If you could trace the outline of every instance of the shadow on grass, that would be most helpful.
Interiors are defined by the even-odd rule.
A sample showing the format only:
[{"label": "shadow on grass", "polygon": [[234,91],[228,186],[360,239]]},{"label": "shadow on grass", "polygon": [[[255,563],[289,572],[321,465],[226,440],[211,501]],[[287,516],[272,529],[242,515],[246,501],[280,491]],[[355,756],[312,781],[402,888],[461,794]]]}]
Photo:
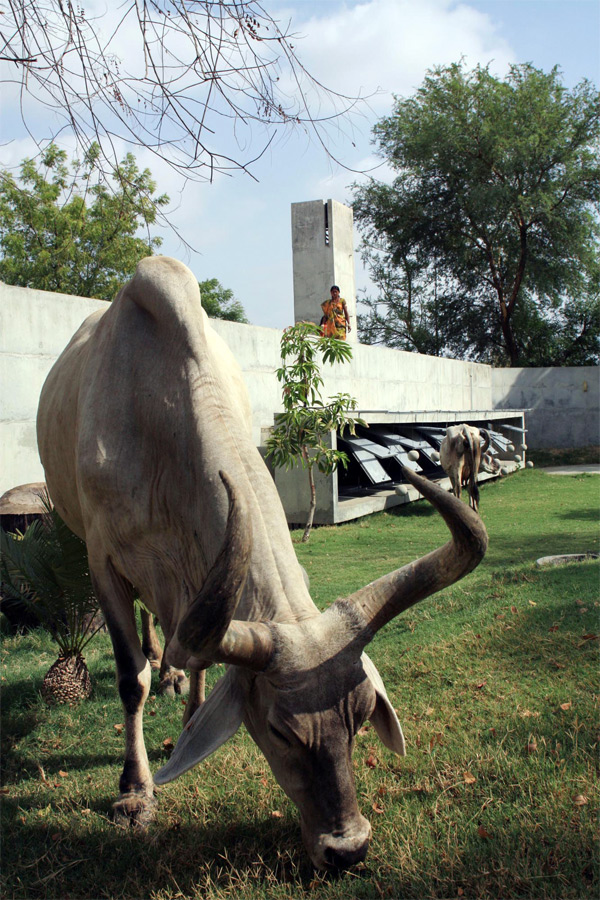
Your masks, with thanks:
[{"label": "shadow on grass", "polygon": [[[409,873],[402,877],[393,857],[384,860],[367,857],[366,866],[340,876],[317,876],[303,849],[298,824],[259,816],[248,822],[214,820],[206,823],[176,819],[150,826],[147,832],[113,826],[107,821],[105,804],[99,804],[71,826],[19,825],[22,811],[11,799],[4,814],[18,839],[5,849],[4,871],[5,895],[15,898],[75,897],[86,900],[101,896],[128,898],[159,896],[269,896],[269,886],[276,888],[279,896],[309,893],[316,896],[327,893],[329,884],[332,896],[383,897],[456,896],[447,889],[462,886],[469,895],[483,897],[512,896],[535,896],[530,891],[539,878],[556,879],[555,890],[542,896],[580,896],[593,883],[596,848],[590,831],[582,833],[576,813],[566,829],[549,841],[508,821],[502,829],[491,827],[485,838],[478,834],[476,822],[460,836],[460,845],[451,856],[446,855],[441,834],[438,847],[414,845]],[[437,893],[429,892],[431,866],[435,866]]]},{"label": "shadow on grass", "polygon": [[114,825],[110,820],[113,797],[90,804],[88,815],[75,812],[77,820],[69,827],[22,824],[22,811],[17,800],[6,800],[4,808],[5,828],[18,831],[18,847],[4,848],[5,896],[26,898],[71,896],[79,898],[116,897],[150,897],[171,890],[181,896],[191,897],[203,895],[202,887],[213,885],[231,889],[238,881],[241,896],[245,887],[256,885],[258,894],[262,893],[261,885],[268,883],[308,885],[315,872],[303,852],[299,825],[293,821],[258,816],[251,821],[223,821],[223,817],[203,823],[175,818],[153,824],[146,831]]}]

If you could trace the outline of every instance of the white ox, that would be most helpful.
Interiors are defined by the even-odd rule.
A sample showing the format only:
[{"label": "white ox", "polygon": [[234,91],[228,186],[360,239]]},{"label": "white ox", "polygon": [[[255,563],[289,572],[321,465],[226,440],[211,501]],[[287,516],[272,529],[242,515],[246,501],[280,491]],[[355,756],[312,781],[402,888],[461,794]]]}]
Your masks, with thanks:
[{"label": "white ox", "polygon": [[166,656],[173,665],[198,672],[217,660],[230,667],[189,721],[167,765],[157,773],[156,783],[167,782],[212,753],[244,723],[266,757],[278,782],[299,808],[304,841],[316,867],[343,869],[365,858],[371,831],[357,804],[351,757],[355,734],[368,718],[386,746],[404,755],[403,733],[377,670],[363,651],[378,629],[409,606],[467,574],[477,565],[486,550],[487,536],[481,520],[454,497],[408,472],[407,476],[438,507],[452,531],[452,541],[425,557],[385,576],[320,613],[310,597],[273,481],[251,439],[249,403],[239,368],[202,310],[197,282],[185,265],[163,256],[142,260],[134,277],[105,312],[95,312],[82,325],[50,373],[42,391],[38,417],[39,447],[52,500],[70,527],[87,542],[91,575],[112,639],[126,724],[125,762],[114,814],[144,825],[152,818],[154,787],[143,738],[142,711],[150,688],[150,669],[136,633],[132,589],[135,584],[146,606],[159,617],[167,643]]},{"label": "white ox", "polygon": [[[449,476],[455,496],[460,499],[462,486],[467,488],[470,500],[470,506],[478,512],[479,500],[478,475],[482,457],[486,452],[490,443],[489,435],[486,430],[465,424],[448,427],[440,447],[440,464]],[[484,440],[483,447],[481,443],[482,434]]]}]

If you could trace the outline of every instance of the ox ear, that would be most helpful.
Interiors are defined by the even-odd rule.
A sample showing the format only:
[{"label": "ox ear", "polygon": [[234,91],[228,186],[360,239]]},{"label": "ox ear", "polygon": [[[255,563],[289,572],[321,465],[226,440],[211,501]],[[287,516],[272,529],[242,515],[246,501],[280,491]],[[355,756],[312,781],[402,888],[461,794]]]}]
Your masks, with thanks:
[{"label": "ox ear", "polygon": [[376,700],[375,707],[370,717],[371,722],[383,744],[401,757],[405,755],[405,742],[401,726],[394,709],[389,699],[379,672],[366,653],[362,653],[361,660],[364,671],[374,687],[376,694]]},{"label": "ox ear", "polygon": [[156,784],[164,784],[173,780],[209,756],[227,740],[236,733],[242,721],[245,696],[237,668],[230,668],[225,675],[218,681],[205,702],[193,715],[182,732],[167,764],[157,771],[153,779]]}]

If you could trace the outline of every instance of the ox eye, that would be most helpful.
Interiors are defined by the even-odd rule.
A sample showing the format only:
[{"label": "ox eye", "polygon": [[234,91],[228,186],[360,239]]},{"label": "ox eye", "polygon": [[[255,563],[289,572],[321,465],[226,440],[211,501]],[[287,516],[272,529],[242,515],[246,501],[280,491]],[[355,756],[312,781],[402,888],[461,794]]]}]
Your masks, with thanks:
[{"label": "ox eye", "polygon": [[291,747],[291,741],[278,729],[269,722],[268,727],[269,731],[274,738],[288,747]]}]

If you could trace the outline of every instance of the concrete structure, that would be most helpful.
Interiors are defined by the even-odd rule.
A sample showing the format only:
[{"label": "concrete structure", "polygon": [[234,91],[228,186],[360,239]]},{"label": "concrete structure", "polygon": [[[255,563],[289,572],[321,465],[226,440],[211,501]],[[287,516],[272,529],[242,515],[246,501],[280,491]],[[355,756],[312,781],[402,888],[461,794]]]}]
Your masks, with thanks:
[{"label": "concrete structure", "polygon": [[334,284],[339,285],[341,297],[345,298],[350,319],[351,330],[347,336],[349,341],[357,342],[356,300],[354,257],[353,216],[352,209],[334,200],[292,203],[292,236],[294,303],[294,320],[319,323],[322,314],[321,303],[330,297],[330,287]]},{"label": "concrete structure", "polygon": [[[501,423],[522,428],[521,408],[532,408],[527,444],[531,448],[545,446],[578,446],[598,442],[598,368],[494,370],[489,366],[356,344],[352,364],[325,368],[323,396],[345,391],[358,399],[358,414],[370,423],[446,425],[462,421],[484,425]],[[0,285],[0,495],[16,485],[44,480],[37,450],[35,423],[39,394],[46,374],[83,319],[96,309],[106,306],[106,302]],[[281,411],[281,388],[274,373],[280,362],[278,330],[215,320],[211,323],[228,344],[244,371],[253,409],[253,437],[258,446],[262,445],[277,413]],[[337,522],[406,501],[391,490],[352,500],[339,497],[337,473],[320,485],[316,522]],[[274,472],[290,521],[301,521],[306,504],[306,472]]]},{"label": "concrete structure", "polygon": [[[0,494],[16,485],[43,480],[44,475],[37,452],[35,424],[39,394],[46,374],[79,325],[92,311],[106,306],[107,302],[0,285],[1,346],[0,350]],[[346,391],[358,399],[360,415],[369,422],[438,422],[449,424],[467,417],[478,420],[492,416],[492,369],[488,366],[355,344],[353,363],[324,369],[324,396]],[[228,344],[244,371],[253,409],[253,437],[258,446],[262,445],[277,413],[281,411],[281,389],[274,372],[280,364],[280,331],[218,320],[211,323]],[[333,475],[320,489],[316,522],[338,521],[404,501],[391,491],[389,496],[342,503],[339,499],[337,475]],[[291,521],[302,520],[301,508],[306,499],[305,486],[306,474],[277,470],[274,474]]]},{"label": "concrete structure", "polygon": [[48,371],[83,320],[96,309],[106,305],[105,301],[25,289],[6,285],[0,282],[0,494],[17,485],[44,480],[43,470],[38,456],[35,423],[39,395]]},{"label": "concrete structure", "polygon": [[527,443],[530,448],[569,448],[600,445],[600,369],[594,366],[580,367],[511,368],[494,369],[492,373],[492,404],[495,409],[522,408],[527,410]]}]

